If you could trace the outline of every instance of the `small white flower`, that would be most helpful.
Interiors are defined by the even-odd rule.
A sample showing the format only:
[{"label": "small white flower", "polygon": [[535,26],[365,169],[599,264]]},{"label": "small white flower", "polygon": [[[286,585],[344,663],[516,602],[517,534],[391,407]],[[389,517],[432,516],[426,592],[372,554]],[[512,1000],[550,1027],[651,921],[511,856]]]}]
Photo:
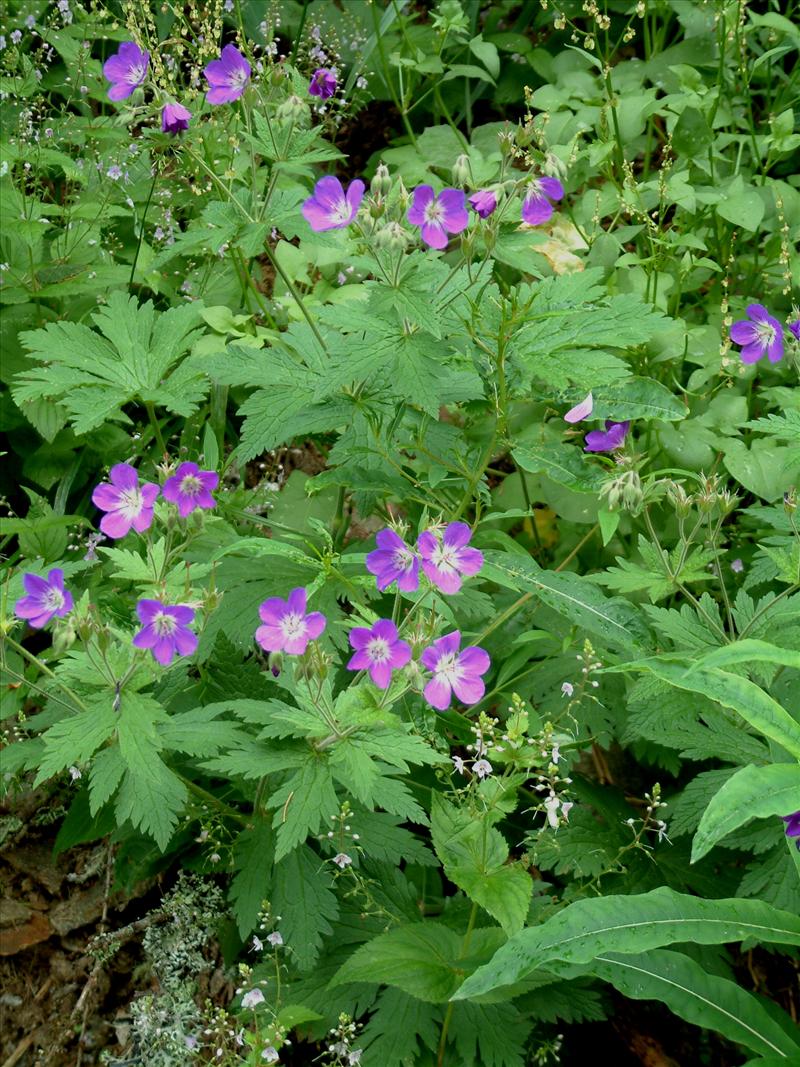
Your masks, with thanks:
[{"label": "small white flower", "polygon": [[554,744],[551,755],[552,764],[553,763],[557,765],[561,757],[560,756],[560,749],[558,744]]},{"label": "small white flower", "polygon": [[354,1050],[348,1054],[348,1067],[355,1067],[360,1063],[363,1050],[359,1049]]},{"label": "small white flower", "polygon": [[732,560],[730,565],[730,569],[735,573],[740,573],[744,570],[744,566],[743,561],[739,558]]},{"label": "small white flower", "polygon": [[558,811],[560,804],[559,798],[554,794],[550,794],[544,801],[544,805],[546,809],[548,822],[553,829],[558,828]]},{"label": "small white flower", "polygon": [[68,770],[72,781],[76,781],[82,777],[81,771],[75,766],[70,766]]},{"label": "small white flower", "polygon": [[251,951],[258,952],[263,951],[264,946],[262,941],[254,934],[252,941],[252,946]]},{"label": "small white flower", "polygon": [[340,853],[333,857],[333,861],[341,870],[352,864],[352,858],[348,855],[344,853]]},{"label": "small white flower", "polygon": [[473,765],[473,771],[478,778],[482,779],[491,774],[493,770],[491,763],[487,760],[482,758],[476,761]]},{"label": "small white flower", "polygon": [[273,1046],[269,1046],[264,1049],[261,1055],[262,1059],[271,1064],[279,1062],[279,1054]]},{"label": "small white flower", "polygon": [[561,808],[561,813],[566,819],[569,813],[569,812],[574,805],[574,802],[567,801],[562,803]]},{"label": "small white flower", "polygon": [[254,1008],[265,1001],[264,993],[258,988],[253,988],[244,995],[242,999],[242,1007],[247,1009]]},{"label": "small white flower", "polygon": [[453,756],[451,758],[454,765],[454,769],[460,774],[463,775],[465,772],[465,762],[463,758],[459,756]]},{"label": "small white flower", "polygon": [[274,947],[280,946],[284,944],[284,940],[280,932],[274,931],[267,936],[267,942]]},{"label": "small white flower", "polygon": [[562,696],[572,697],[574,690],[572,683],[568,682],[564,682],[561,687]]}]

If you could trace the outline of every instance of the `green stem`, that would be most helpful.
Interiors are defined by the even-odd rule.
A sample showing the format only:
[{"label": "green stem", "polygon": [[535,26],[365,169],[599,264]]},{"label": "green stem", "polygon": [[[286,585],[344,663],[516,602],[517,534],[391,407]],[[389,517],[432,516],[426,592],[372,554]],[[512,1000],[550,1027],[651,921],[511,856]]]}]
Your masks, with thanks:
[{"label": "green stem", "polygon": [[173,771],[190,792],[194,794],[197,798],[217,809],[227,817],[246,827],[251,824],[251,820],[232,808],[213,794],[204,789],[189,779],[178,773]]},{"label": "green stem", "polygon": [[129,289],[132,287],[136,268],[144,236],[146,218],[153,194],[157,178],[157,171],[154,165],[154,171],[153,178],[143,212],[136,252],[132,263],[130,276],[128,285]]},{"label": "green stem", "polygon": [[150,423],[153,430],[158,445],[161,451],[162,455],[166,455],[167,450],[165,444],[158,421],[155,414],[154,405],[152,401],[146,401],[145,405]]},{"label": "green stem", "polygon": [[55,681],[59,686],[81,710],[86,711],[87,707],[79,697],[66,684],[62,682],[52,670],[37,657],[31,653],[7,634],[2,634],[0,638],[4,644],[7,644],[26,660]]},{"label": "green stem", "polygon": [[[437,1056],[437,1067],[443,1067],[448,1033],[453,1014],[454,1002],[450,1001],[444,1018]],[[473,901],[466,931],[457,960],[465,958],[468,952],[478,913],[478,905]]]}]

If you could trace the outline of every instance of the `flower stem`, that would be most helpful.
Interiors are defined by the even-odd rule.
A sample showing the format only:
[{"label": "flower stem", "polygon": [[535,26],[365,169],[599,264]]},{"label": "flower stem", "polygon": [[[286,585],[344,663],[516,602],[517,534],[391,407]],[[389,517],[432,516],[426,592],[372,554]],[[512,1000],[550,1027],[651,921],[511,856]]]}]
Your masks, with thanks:
[{"label": "flower stem", "polygon": [[129,289],[132,287],[136,268],[143,240],[145,229],[146,216],[152,199],[157,178],[157,171],[154,165],[153,178],[143,212],[138,240],[136,251],[131,267],[131,271],[128,285]]}]

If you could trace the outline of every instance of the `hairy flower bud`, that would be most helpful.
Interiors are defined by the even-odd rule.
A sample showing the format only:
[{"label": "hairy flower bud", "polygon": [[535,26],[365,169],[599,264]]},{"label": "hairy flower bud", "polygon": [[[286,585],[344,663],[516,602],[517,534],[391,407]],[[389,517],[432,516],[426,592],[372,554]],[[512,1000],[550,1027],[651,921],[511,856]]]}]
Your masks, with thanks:
[{"label": "hairy flower bud", "polygon": [[797,496],[798,496],[796,487],[792,486],[788,491],[784,493],[783,500],[784,509],[787,515],[792,515],[797,510],[798,502]]},{"label": "hairy flower bud", "polygon": [[498,133],[498,140],[501,152],[505,156],[511,155],[515,144],[515,131],[510,126]]},{"label": "hairy flower bud", "polygon": [[293,123],[299,125],[304,125],[310,114],[308,106],[302,99],[295,95],[290,95],[276,110],[276,118],[282,124],[286,124]]},{"label": "hairy flower bud", "polygon": [[686,518],[691,513],[692,503],[683,486],[681,483],[669,482],[666,492],[667,499],[675,510],[679,518]]},{"label": "hairy flower bud", "polygon": [[381,163],[377,168],[375,173],[370,183],[370,190],[373,196],[377,198],[385,198],[389,194],[392,184],[390,173],[388,168],[385,164]]},{"label": "hairy flower bud", "polygon": [[469,158],[466,154],[462,154],[456,160],[452,168],[451,175],[453,184],[457,186],[464,186],[469,183],[471,175],[471,170]]},{"label": "hairy flower bud", "polygon": [[377,248],[403,252],[407,246],[409,238],[408,234],[400,224],[396,222],[390,222],[380,228],[375,236],[375,244]]}]

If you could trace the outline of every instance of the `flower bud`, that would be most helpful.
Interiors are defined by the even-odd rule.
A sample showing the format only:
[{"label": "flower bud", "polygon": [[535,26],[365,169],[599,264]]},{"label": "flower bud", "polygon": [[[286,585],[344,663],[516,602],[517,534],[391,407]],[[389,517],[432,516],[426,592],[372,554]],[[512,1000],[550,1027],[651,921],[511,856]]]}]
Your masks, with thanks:
[{"label": "flower bud", "polygon": [[797,494],[797,487],[792,486],[788,491],[784,493],[783,500],[784,509],[787,515],[793,514],[796,510],[798,505]]},{"label": "flower bud", "polygon": [[686,518],[691,513],[692,503],[691,499],[686,493],[682,484],[675,482],[669,482],[666,492],[667,499],[674,509],[679,518]]},{"label": "flower bud", "polygon": [[407,246],[409,239],[409,235],[399,222],[390,222],[379,229],[375,237],[375,244],[377,248],[403,252]]},{"label": "flower bud", "polygon": [[277,87],[283,83],[286,77],[286,73],[283,67],[279,63],[272,66],[270,73],[270,78],[272,85]]},{"label": "flower bud", "polygon": [[385,200],[381,199],[368,198],[367,202],[369,214],[371,218],[376,219],[381,218],[385,213],[386,207]]},{"label": "flower bud", "polygon": [[268,660],[268,666],[273,676],[276,678],[280,675],[283,664],[283,654],[279,651],[274,651],[269,653]]},{"label": "flower bud", "polygon": [[390,192],[392,183],[388,167],[382,162],[377,168],[375,173],[370,183],[370,191],[374,197],[385,198]]},{"label": "flower bud", "polygon": [[398,198],[398,202],[401,212],[405,213],[410,203],[411,195],[404,185],[402,178],[398,179],[398,187],[399,193]]},{"label": "flower bud", "polygon": [[308,106],[302,99],[295,95],[290,95],[287,99],[280,104],[276,110],[276,118],[282,124],[286,124],[293,123],[299,125],[304,125],[310,114]]},{"label": "flower bud", "polygon": [[459,186],[465,186],[470,180],[471,174],[471,170],[469,158],[466,154],[462,154],[456,160],[452,168],[451,175],[453,184]]},{"label": "flower bud", "polygon": [[75,623],[72,617],[68,616],[64,621],[56,624],[53,631],[52,646],[55,653],[59,655],[65,652],[74,644],[77,635]]},{"label": "flower bud", "polygon": [[505,156],[511,155],[515,144],[515,131],[510,126],[498,133],[498,140],[501,152]]}]

